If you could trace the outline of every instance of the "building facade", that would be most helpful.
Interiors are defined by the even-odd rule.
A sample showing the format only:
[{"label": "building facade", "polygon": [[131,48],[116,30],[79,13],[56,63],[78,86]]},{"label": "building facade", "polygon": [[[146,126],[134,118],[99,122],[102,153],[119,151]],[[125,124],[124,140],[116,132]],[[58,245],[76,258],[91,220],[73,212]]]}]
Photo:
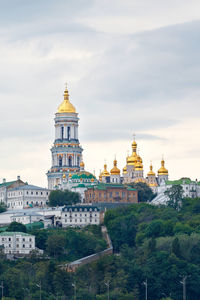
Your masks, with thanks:
[{"label": "building facade", "polygon": [[[69,226],[74,227],[79,226],[81,227],[89,225],[99,225],[100,223],[100,212],[99,208],[92,206],[85,206],[87,205],[80,206],[76,205],[78,206],[67,206],[62,209],[61,216],[61,221],[62,227],[67,227]],[[59,225],[59,219],[56,224]]]},{"label": "building facade", "polygon": [[20,232],[1,232],[0,235],[0,245],[3,250],[4,253],[7,254],[19,254],[26,255],[30,254],[31,251],[35,250],[35,236],[26,233]]},{"label": "building facade", "polygon": [[122,184],[106,184],[103,183],[89,187],[88,188],[85,192],[85,202],[88,203],[102,202],[111,203],[121,202],[126,203],[138,203],[138,192],[137,190]]},{"label": "building facade", "polygon": [[7,182],[5,178],[4,178],[2,183],[0,185],[0,203],[5,203],[3,204],[7,205],[7,195],[8,193],[11,189],[26,185],[26,183],[21,180],[19,175],[18,177],[17,175],[17,180],[12,181],[8,182]]},{"label": "building facade", "polygon": [[79,143],[78,130],[79,122],[78,114],[75,108],[69,100],[69,95],[67,87],[64,92],[64,99],[58,108],[58,110],[55,115],[55,138],[53,146],[51,149],[52,161],[52,165],[50,169],[47,173],[48,184],[48,188],[52,190],[55,189],[62,189],[63,181],[63,177],[68,179],[69,175],[80,171],[80,164],[82,161],[82,152],[83,150]]},{"label": "building facade", "polygon": [[25,184],[14,188],[9,188],[7,192],[7,205],[8,209],[17,209],[33,207],[45,207],[48,203],[48,199],[50,192],[48,189],[42,188],[37,186]]}]

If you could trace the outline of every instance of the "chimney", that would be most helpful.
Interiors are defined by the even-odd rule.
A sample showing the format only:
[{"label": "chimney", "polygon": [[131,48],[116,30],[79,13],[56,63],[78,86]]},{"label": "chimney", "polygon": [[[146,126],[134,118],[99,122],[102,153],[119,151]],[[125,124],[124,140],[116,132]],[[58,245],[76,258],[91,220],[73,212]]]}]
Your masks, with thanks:
[{"label": "chimney", "polygon": [[7,182],[6,181],[5,177],[4,179],[3,177],[3,183]]},{"label": "chimney", "polygon": [[18,180],[20,180],[20,176],[18,174],[17,179]]}]

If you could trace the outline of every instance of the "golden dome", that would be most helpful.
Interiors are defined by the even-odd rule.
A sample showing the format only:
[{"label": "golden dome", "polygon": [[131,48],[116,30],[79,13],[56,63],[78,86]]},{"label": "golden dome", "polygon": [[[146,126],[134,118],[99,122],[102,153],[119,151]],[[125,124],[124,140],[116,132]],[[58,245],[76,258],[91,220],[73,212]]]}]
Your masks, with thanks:
[{"label": "golden dome", "polygon": [[148,177],[151,176],[155,176],[155,172],[154,174],[153,169],[152,163],[150,166],[150,170],[147,175]]},{"label": "golden dome", "polygon": [[158,175],[168,175],[168,171],[165,167],[164,164],[165,166],[165,162],[163,158],[161,162],[161,167],[158,171]]},{"label": "golden dome", "polygon": [[64,180],[66,178],[66,174],[64,172],[63,177]]},{"label": "golden dome", "polygon": [[107,166],[108,165],[104,164],[104,169],[101,174],[101,176],[107,177],[111,175],[110,174],[107,170]]},{"label": "golden dome", "polygon": [[84,167],[85,165],[83,161],[80,163],[80,167]]},{"label": "golden dome", "polygon": [[94,178],[92,178],[91,180],[92,184],[94,182]]},{"label": "golden dome", "polygon": [[132,152],[131,156],[128,156],[127,159],[127,164],[130,165],[135,165],[137,162],[137,157],[138,157],[136,152],[137,148],[137,144],[135,140],[134,140],[132,144]]},{"label": "golden dome", "polygon": [[114,165],[114,166],[111,170],[111,172],[110,170],[111,175],[120,175],[120,171],[117,167],[117,160],[115,159],[113,163]]},{"label": "golden dome", "polygon": [[127,169],[126,165],[123,169],[123,173],[126,174],[127,173]]},{"label": "golden dome", "polygon": [[141,158],[142,157],[138,156],[137,163],[135,165],[135,170],[138,171],[142,171],[143,169],[143,164],[141,162]]},{"label": "golden dome", "polygon": [[71,103],[69,100],[69,95],[67,87],[66,88],[64,92],[64,99],[63,101],[58,108],[58,113],[76,113],[76,109],[75,108]]},{"label": "golden dome", "polygon": [[72,176],[71,172],[70,174],[69,172],[69,178],[73,177]]}]

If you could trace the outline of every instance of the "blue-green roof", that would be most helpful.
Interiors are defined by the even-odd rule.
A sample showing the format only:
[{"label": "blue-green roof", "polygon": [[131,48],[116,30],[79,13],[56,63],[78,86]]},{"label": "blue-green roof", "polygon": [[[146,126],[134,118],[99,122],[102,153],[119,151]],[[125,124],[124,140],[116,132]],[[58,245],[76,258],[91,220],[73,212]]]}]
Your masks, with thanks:
[{"label": "blue-green roof", "polygon": [[25,236],[29,236],[31,235],[23,232],[10,232],[4,231],[6,232],[2,232],[1,231],[0,236],[9,236],[20,235]]},{"label": "blue-green roof", "polygon": [[72,175],[71,179],[93,179],[91,178],[96,179],[94,175],[92,173],[84,171],[82,171],[77,173],[76,173]]}]

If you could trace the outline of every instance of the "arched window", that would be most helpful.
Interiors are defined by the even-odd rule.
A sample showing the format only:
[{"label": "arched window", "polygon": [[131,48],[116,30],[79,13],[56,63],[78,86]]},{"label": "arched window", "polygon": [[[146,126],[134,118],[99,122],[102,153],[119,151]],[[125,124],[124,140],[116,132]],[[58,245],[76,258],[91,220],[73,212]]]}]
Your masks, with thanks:
[{"label": "arched window", "polygon": [[62,156],[59,156],[59,165],[61,168],[62,164]]},{"label": "arched window", "polygon": [[77,160],[77,164],[79,167],[80,161],[80,157],[78,155]]},{"label": "arched window", "polygon": [[67,137],[69,141],[70,139],[70,127],[67,127]]},{"label": "arched window", "polygon": [[72,157],[70,156],[69,155],[68,162],[69,167],[73,166],[72,165]]},{"label": "arched window", "polygon": [[63,141],[64,135],[64,127],[62,125],[61,130],[61,138]]}]

